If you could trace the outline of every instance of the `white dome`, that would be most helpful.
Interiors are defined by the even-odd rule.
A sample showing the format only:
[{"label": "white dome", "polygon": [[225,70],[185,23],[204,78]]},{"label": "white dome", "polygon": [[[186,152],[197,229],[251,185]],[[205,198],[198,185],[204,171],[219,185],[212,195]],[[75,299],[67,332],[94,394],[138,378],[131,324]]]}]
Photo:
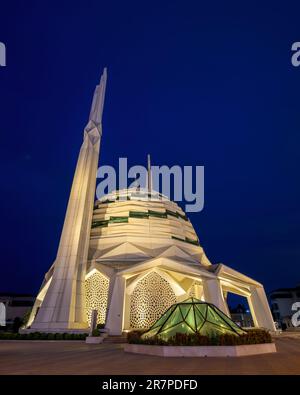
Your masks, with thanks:
[{"label": "white dome", "polygon": [[95,260],[100,263],[108,264],[114,267],[118,267],[150,259],[162,255],[167,251],[173,258],[187,261],[192,264],[201,263],[206,265],[210,264],[204,253],[194,229],[186,215],[180,207],[166,197],[154,191],[149,195],[148,190],[127,189],[115,191],[95,202],[92,224],[89,256],[89,260]]}]

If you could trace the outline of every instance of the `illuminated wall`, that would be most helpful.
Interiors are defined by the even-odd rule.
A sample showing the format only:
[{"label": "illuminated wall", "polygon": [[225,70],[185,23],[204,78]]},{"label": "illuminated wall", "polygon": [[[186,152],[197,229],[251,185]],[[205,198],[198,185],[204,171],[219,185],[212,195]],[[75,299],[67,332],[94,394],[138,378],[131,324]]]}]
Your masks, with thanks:
[{"label": "illuminated wall", "polygon": [[87,320],[90,326],[92,310],[97,309],[98,313],[97,323],[105,323],[107,307],[108,298],[109,280],[103,275],[100,272],[96,271],[88,277],[85,282],[86,292],[86,306]]},{"label": "illuminated wall", "polygon": [[130,307],[130,327],[139,329],[144,328],[149,328],[172,304],[176,303],[176,297],[174,292],[168,282],[158,274],[155,272],[151,272],[138,282],[131,296]]}]

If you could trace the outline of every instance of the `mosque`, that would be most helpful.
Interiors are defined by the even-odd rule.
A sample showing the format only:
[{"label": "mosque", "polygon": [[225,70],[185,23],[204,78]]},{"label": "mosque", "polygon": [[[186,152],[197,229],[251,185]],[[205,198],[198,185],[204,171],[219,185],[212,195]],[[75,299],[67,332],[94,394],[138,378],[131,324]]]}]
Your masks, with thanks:
[{"label": "mosque", "polygon": [[149,328],[172,304],[181,302],[189,298],[194,298],[216,305],[225,315],[230,316],[226,300],[228,293],[238,294],[247,298],[255,327],[264,327],[274,332],[275,328],[263,286],[258,282],[221,263],[213,265],[207,257],[192,225],[187,216],[179,206],[158,192],[147,189],[138,189],[134,188],[115,191],[95,201],[96,177],[102,133],[102,116],[107,76],[106,68],[95,91],[88,122],[84,130],[83,141],[79,154],[56,258],[45,277],[38,294],[25,331],[56,332],[88,332],[91,322],[92,311],[97,310],[97,322],[104,325],[110,335],[119,335],[131,329]]}]

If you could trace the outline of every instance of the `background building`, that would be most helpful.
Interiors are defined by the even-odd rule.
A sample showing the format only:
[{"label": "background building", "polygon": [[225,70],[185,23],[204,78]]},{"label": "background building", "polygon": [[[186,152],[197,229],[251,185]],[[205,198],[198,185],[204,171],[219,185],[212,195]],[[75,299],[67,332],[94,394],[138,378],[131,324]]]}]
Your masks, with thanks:
[{"label": "background building", "polygon": [[[4,293],[0,293],[0,303],[3,303],[5,305],[6,321],[6,327],[12,327],[16,319],[22,320],[25,315],[31,310],[34,303],[35,297],[29,294]],[[0,328],[1,330],[1,325]]]},{"label": "background building", "polygon": [[238,304],[237,306],[233,308],[229,307],[230,315],[232,320],[239,325],[245,328],[254,327],[254,324],[250,310],[246,308],[243,304]]},{"label": "background building", "polygon": [[279,325],[283,329],[294,328],[291,322],[291,316],[296,312],[292,310],[292,305],[296,302],[300,302],[300,284],[293,288],[280,288],[275,290],[270,293],[271,309],[274,319]]}]

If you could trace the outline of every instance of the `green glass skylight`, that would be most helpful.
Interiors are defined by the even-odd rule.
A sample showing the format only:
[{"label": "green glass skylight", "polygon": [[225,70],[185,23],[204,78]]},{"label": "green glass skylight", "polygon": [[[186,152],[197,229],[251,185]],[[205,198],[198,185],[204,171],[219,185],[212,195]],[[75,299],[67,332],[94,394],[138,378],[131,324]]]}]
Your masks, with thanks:
[{"label": "green glass skylight", "polygon": [[194,298],[190,298],[179,303],[172,305],[152,326],[149,330],[142,335],[142,338],[148,338],[156,336],[166,341],[177,333],[182,333],[189,334],[196,333],[211,337],[222,334],[232,334],[238,336],[247,333],[236,324],[219,309],[215,305],[198,300]]}]

